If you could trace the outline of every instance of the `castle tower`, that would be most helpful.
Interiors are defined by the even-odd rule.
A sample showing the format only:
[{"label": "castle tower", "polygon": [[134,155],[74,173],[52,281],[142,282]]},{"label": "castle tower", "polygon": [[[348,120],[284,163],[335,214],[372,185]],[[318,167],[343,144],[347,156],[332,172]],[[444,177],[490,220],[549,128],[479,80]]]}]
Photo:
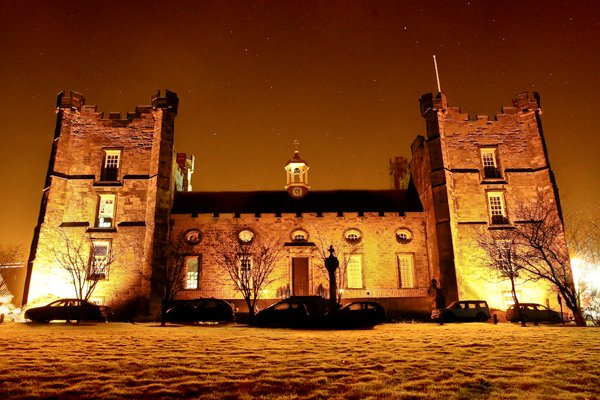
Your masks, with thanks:
[{"label": "castle tower", "polygon": [[296,148],[295,153],[292,159],[288,161],[287,165],[285,167],[286,171],[287,183],[285,187],[290,196],[297,198],[301,198],[307,193],[310,188],[308,184],[308,172],[309,168],[305,161],[300,158],[298,150],[298,141],[295,141]]},{"label": "castle tower", "polygon": [[[101,258],[107,254],[118,254],[116,261],[105,270],[93,270],[101,276],[91,298],[95,302],[117,307],[131,299],[150,298],[150,284],[143,276],[151,276],[152,272],[148,262],[153,256],[155,248],[168,240],[170,213],[178,170],[173,145],[174,122],[179,100],[176,94],[169,91],[162,98],[158,90],[152,94],[150,106],[137,107],[124,118],[118,113],[110,113],[108,120],[93,106],[86,106],[82,94],[72,92],[68,95],[62,92],[58,95],[56,128],[39,218],[31,249],[23,302],[48,294],[64,297],[75,297],[74,285],[70,283],[68,273],[56,260],[56,253],[65,252],[66,238],[74,242],[86,241],[79,256],[93,265],[102,265]],[[188,178],[193,168],[193,158],[188,165]]]},{"label": "castle tower", "polygon": [[[477,246],[473,236],[474,229],[509,229],[518,221],[514,211],[519,202],[534,201],[539,193],[552,200],[560,214],[560,206],[554,178],[548,161],[540,119],[541,110],[537,93],[531,99],[526,92],[517,95],[512,107],[504,107],[494,120],[482,115],[472,119],[458,108],[449,106],[445,94],[439,93],[435,97],[431,94],[424,95],[420,100],[422,116],[426,119],[427,137],[418,136],[412,144],[413,157],[410,167],[413,179],[426,212],[426,222],[428,249],[432,262],[432,278],[437,280],[446,302],[469,299],[487,299],[491,307],[504,309],[507,304],[506,287],[485,277],[485,269],[476,254]],[[523,285],[520,299],[525,302],[556,303],[556,297],[543,288]]]}]

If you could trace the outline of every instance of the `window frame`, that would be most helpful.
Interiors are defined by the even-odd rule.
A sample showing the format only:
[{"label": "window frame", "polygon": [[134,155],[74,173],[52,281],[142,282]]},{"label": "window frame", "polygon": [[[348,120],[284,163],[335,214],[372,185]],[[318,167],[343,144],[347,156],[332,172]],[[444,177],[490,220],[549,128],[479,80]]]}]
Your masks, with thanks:
[{"label": "window frame", "polygon": [[[480,156],[482,164],[483,172],[483,180],[496,179],[503,179],[502,174],[500,170],[498,159],[498,154],[497,147],[481,147],[480,150]],[[493,163],[493,165],[486,165],[486,155],[491,155],[487,157],[487,161],[491,160]]]},{"label": "window frame", "polygon": [[[122,157],[122,149],[103,149],[104,154],[101,171],[100,182],[119,182],[120,180],[121,167]],[[109,167],[108,164],[112,161],[114,156],[117,156],[116,162],[116,166]],[[107,179],[109,178],[113,178],[113,174],[115,179]]]},{"label": "window frame", "polygon": [[[488,210],[489,216],[489,221],[490,225],[496,226],[509,225],[509,221],[507,213],[505,198],[503,191],[487,191],[486,193]],[[499,204],[492,204],[492,198],[499,198]],[[500,213],[497,212],[499,206]]]},{"label": "window frame", "polygon": [[[398,287],[402,289],[412,288],[416,288],[416,283],[417,281],[415,265],[414,253],[396,253],[396,260],[398,275]],[[404,265],[401,260],[408,260],[409,262],[408,268],[404,268],[403,269]],[[406,276],[406,279],[402,278]],[[406,280],[406,286],[404,283]]]},{"label": "window frame", "polygon": [[[394,235],[397,242],[402,244],[406,244],[411,242],[413,238],[413,234],[412,231],[407,228],[403,227],[397,229]],[[400,235],[404,235],[407,237],[405,238],[401,238]]]},{"label": "window frame", "polygon": [[[115,220],[117,197],[115,193],[102,193],[98,195],[98,203],[94,227],[97,228],[105,228],[110,229],[116,227]],[[109,217],[100,216],[103,214],[109,214],[107,213],[103,213],[103,206],[104,200],[112,197],[112,210]],[[107,222],[111,225],[106,226],[106,221],[100,219],[109,218],[111,222]]]},{"label": "window frame", "polygon": [[[346,267],[346,289],[364,289],[363,264],[363,254],[352,254],[348,256],[348,261]],[[353,260],[357,260],[358,269],[355,273],[351,273],[351,267],[353,264]]]},{"label": "window frame", "polygon": [[[185,257],[184,262],[183,287],[184,290],[201,290],[201,274],[202,268],[201,264],[202,260],[202,255],[190,255]],[[190,261],[196,261],[196,266],[195,277],[190,277]],[[188,286],[191,283],[195,283],[195,287]]]},{"label": "window frame", "polygon": [[[110,254],[112,247],[112,241],[109,239],[91,239],[90,259],[88,266],[86,277],[87,280],[108,280],[108,273],[109,265],[105,265],[110,261]],[[102,247],[106,247],[106,252],[102,257],[98,263],[99,258],[96,252],[96,249]],[[103,265],[101,269],[96,266],[99,264]]]},{"label": "window frame", "polygon": [[[356,228],[348,228],[350,229],[345,230],[343,234],[343,237],[346,242],[352,245],[356,245],[360,243],[362,241],[363,237],[363,232]],[[351,238],[351,236],[356,236],[356,238]]]}]

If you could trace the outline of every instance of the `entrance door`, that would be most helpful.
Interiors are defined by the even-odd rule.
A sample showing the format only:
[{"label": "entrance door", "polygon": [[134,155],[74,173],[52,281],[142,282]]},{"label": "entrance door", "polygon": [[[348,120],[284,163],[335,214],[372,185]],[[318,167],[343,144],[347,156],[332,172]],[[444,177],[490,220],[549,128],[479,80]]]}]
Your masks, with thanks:
[{"label": "entrance door", "polygon": [[296,257],[292,259],[293,296],[309,296],[309,289],[308,258],[304,257]]}]

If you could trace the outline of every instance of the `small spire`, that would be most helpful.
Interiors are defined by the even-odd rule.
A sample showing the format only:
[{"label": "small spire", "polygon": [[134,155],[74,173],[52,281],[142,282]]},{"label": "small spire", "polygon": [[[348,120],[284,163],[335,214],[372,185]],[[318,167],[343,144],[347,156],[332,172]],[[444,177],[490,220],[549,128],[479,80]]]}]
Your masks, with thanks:
[{"label": "small spire", "polygon": [[298,152],[299,142],[297,138],[294,140],[295,150],[297,152]]}]

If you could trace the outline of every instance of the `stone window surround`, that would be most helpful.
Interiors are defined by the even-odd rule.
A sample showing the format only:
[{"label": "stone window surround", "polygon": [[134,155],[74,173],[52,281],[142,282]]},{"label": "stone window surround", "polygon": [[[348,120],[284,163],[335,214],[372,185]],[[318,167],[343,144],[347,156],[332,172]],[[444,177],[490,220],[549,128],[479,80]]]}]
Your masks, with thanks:
[{"label": "stone window surround", "polygon": [[[411,252],[410,253],[404,252],[396,253],[396,259],[398,274],[398,288],[416,288],[416,281],[417,281],[415,265],[415,254]],[[403,260],[407,260],[408,264],[403,265]],[[408,268],[403,268],[404,265]],[[404,274],[405,279],[402,278]],[[406,280],[405,284],[402,282]]]},{"label": "stone window surround", "polygon": [[486,190],[486,199],[489,215],[489,224],[493,226],[503,225],[507,225],[509,224],[506,207],[505,194],[505,190]]},{"label": "stone window surround", "polygon": [[[108,267],[104,264],[106,264],[106,260],[110,257],[110,253],[112,245],[112,239],[108,238],[100,238],[96,239],[92,238],[91,243],[90,259],[88,269],[88,279],[108,280]],[[105,254],[98,254],[96,250],[101,248],[106,248]],[[101,268],[98,268],[97,264],[101,264]],[[102,272],[100,273],[96,272],[100,269]]]},{"label": "stone window surround", "polygon": [[[115,228],[116,224],[115,223],[116,208],[117,200],[117,194],[110,192],[105,193],[97,193],[97,201],[96,216],[95,221],[94,228],[105,228],[110,229]],[[103,208],[103,205],[106,206],[105,199],[110,199],[108,198],[112,198],[112,207],[110,208],[110,212],[105,212],[106,208]],[[111,220],[109,222],[105,222],[103,218],[108,218]]]},{"label": "stone window surround", "polygon": [[[120,181],[120,176],[122,160],[123,148],[103,148],[104,155],[101,167],[100,182],[116,182]],[[108,179],[113,178],[113,174],[115,179]]]},{"label": "stone window surround", "polygon": [[[189,255],[185,257],[184,262],[184,290],[200,290],[201,262],[202,258],[199,254],[197,255]],[[196,260],[196,271],[189,272],[189,261],[193,261]],[[191,286],[190,283],[194,283]]]},{"label": "stone window surround", "polygon": [[485,147],[480,147],[480,153],[482,165],[483,177],[484,180],[494,179],[502,179],[502,173],[501,175],[498,159],[498,146],[487,146]]}]

